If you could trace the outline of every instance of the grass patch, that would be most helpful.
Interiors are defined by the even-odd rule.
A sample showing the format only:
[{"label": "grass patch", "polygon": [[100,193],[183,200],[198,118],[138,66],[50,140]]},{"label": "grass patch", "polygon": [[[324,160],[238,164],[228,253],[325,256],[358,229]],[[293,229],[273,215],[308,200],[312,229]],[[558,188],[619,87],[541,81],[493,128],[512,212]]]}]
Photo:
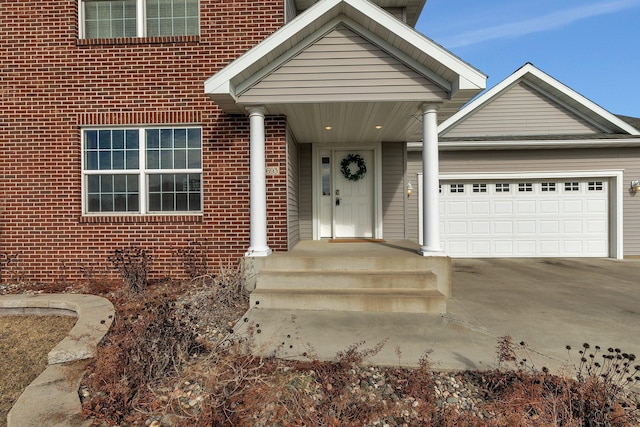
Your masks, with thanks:
[{"label": "grass patch", "polygon": [[76,322],[77,318],[66,316],[0,316],[0,355],[0,397],[0,426],[6,426],[7,414],[24,389],[41,373],[46,369],[48,352],[64,339]]}]

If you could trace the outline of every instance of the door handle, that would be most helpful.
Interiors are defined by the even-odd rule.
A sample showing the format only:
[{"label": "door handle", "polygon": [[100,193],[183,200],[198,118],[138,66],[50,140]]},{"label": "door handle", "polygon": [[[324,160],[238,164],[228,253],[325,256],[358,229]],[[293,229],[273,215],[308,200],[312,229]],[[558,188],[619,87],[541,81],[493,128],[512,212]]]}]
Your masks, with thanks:
[{"label": "door handle", "polygon": [[339,206],[340,204],[341,199],[338,197],[337,196],[335,202],[336,206]]}]

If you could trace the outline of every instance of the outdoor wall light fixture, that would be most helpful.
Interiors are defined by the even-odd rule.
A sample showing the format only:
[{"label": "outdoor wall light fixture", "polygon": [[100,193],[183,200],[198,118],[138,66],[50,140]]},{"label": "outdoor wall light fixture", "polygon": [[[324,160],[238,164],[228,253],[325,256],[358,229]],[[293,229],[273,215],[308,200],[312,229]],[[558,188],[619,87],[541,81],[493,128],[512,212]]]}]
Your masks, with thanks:
[{"label": "outdoor wall light fixture", "polygon": [[635,193],[638,192],[640,192],[640,179],[636,180],[631,181],[631,183],[630,190]]},{"label": "outdoor wall light fixture", "polygon": [[413,191],[413,186],[411,182],[412,181],[408,181],[406,189],[407,197],[410,197],[412,195]]}]

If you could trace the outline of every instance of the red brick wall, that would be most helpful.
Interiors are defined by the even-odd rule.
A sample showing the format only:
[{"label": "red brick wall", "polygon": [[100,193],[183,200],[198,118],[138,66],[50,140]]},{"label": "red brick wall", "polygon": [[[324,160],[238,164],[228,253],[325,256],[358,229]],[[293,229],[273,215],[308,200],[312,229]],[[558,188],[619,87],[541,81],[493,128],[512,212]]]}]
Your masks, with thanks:
[{"label": "red brick wall", "polygon": [[[82,269],[91,266],[98,271],[108,268],[107,256],[114,249],[132,244],[150,249],[154,257],[153,276],[176,275],[181,273],[172,251],[194,240],[208,240],[215,258],[219,260],[235,259],[245,252],[249,244],[249,122],[247,117],[225,115],[204,95],[203,81],[281,26],[284,21],[282,1],[218,0],[201,0],[201,33],[200,37],[102,40],[78,40],[77,0],[51,0],[43,1],[3,0],[0,4],[0,55],[1,61],[0,101],[0,253],[19,256],[15,266],[29,281],[53,282],[63,276],[69,279],[82,279]],[[81,126],[87,124],[114,125],[187,124],[200,123],[203,129],[203,174],[204,214],[196,219],[189,216],[119,217],[95,218],[81,216]],[[286,213],[285,118],[267,117],[267,165],[280,167],[280,175],[267,178],[268,194],[268,244],[275,250],[286,250]]]}]

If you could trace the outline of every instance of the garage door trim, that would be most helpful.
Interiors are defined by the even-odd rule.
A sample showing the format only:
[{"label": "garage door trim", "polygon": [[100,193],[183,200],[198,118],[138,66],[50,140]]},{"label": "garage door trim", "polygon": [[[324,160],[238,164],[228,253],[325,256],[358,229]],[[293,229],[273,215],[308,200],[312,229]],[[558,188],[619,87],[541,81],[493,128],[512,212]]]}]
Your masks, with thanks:
[{"label": "garage door trim", "polygon": [[[623,203],[624,175],[623,170],[586,170],[584,171],[544,171],[509,173],[480,173],[440,174],[440,181],[507,180],[527,180],[600,178],[609,180],[609,195],[610,219],[609,228],[610,232],[609,243],[610,258],[623,259]],[[422,209],[419,209],[422,205],[422,174],[418,174],[418,202],[419,210],[418,227],[419,225],[418,236],[422,236]]]}]

